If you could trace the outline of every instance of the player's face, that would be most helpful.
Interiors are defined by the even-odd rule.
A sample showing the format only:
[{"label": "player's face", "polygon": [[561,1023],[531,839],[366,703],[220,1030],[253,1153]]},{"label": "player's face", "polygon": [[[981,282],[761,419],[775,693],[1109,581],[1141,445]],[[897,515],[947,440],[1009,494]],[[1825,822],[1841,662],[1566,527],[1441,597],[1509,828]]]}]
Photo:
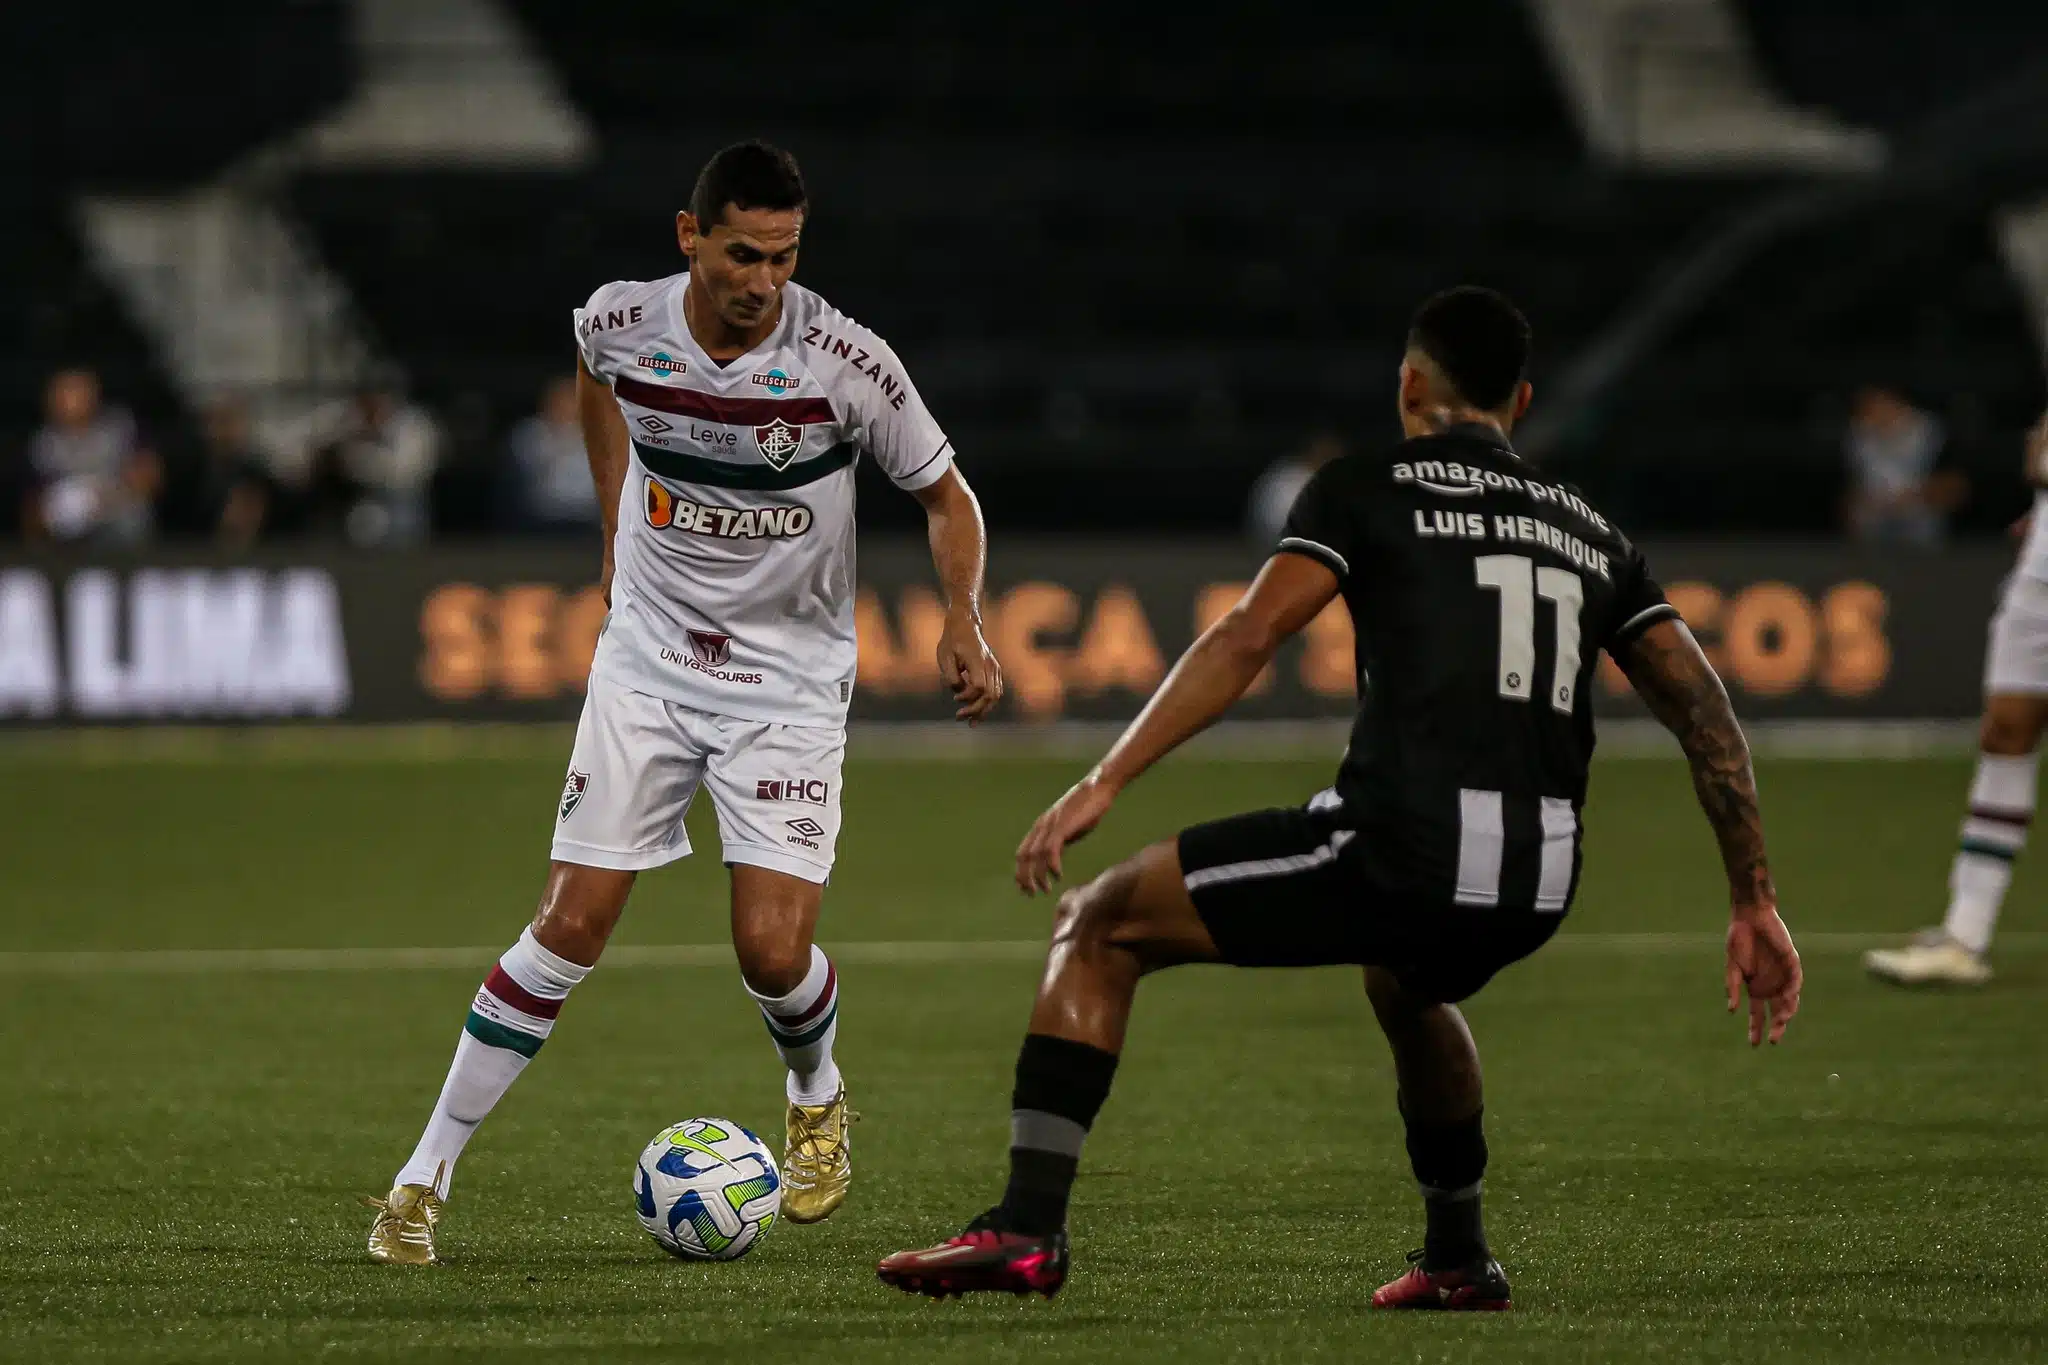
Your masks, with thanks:
[{"label": "player's face", "polygon": [[772,311],[782,288],[795,269],[803,220],[802,210],[745,210],[729,206],[719,224],[700,232],[691,214],[679,214],[678,235],[685,255],[690,258],[692,278],[718,318],[728,326],[743,330],[757,325]]}]

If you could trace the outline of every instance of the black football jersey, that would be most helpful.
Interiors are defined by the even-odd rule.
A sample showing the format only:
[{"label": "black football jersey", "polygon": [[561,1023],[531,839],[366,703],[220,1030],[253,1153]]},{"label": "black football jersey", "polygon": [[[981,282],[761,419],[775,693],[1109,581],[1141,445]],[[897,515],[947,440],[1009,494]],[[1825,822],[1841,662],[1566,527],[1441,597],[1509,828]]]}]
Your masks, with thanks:
[{"label": "black football jersey", "polygon": [[1615,651],[1652,623],[1677,616],[1634,546],[1581,495],[1523,463],[1497,431],[1461,425],[1381,454],[1342,456],[1315,473],[1293,508],[1277,550],[1316,558],[1336,574],[1355,627],[1359,709],[1336,787],[1372,882],[1418,901],[1559,913],[1570,904],[1579,867],[1579,821],[1595,739],[1590,702],[1599,649]]}]

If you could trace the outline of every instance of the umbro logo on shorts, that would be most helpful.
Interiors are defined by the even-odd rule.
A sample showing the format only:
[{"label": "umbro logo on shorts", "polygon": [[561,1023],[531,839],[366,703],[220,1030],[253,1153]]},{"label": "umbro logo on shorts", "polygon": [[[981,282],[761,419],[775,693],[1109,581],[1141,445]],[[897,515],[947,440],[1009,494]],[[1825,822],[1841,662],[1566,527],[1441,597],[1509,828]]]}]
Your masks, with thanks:
[{"label": "umbro logo on shorts", "polygon": [[817,821],[808,817],[787,821],[784,825],[796,833],[786,838],[786,842],[815,850],[819,848],[817,840],[826,834],[826,829]]},{"label": "umbro logo on shorts", "polygon": [[559,807],[558,822],[565,820],[577,808],[586,792],[589,781],[589,774],[571,770],[567,776]]}]

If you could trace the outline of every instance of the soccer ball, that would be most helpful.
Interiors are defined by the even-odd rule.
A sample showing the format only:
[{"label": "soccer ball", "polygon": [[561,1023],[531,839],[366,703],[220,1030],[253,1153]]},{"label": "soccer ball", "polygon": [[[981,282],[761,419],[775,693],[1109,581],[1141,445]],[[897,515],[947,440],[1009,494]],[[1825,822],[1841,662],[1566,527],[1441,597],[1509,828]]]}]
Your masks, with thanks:
[{"label": "soccer ball", "polygon": [[640,1155],[633,1177],[639,1219],[663,1249],[680,1258],[696,1260],[732,1260],[748,1253],[768,1232],[780,1211],[781,1181],[774,1157],[755,1134],[728,1119],[699,1117],[663,1129]]}]

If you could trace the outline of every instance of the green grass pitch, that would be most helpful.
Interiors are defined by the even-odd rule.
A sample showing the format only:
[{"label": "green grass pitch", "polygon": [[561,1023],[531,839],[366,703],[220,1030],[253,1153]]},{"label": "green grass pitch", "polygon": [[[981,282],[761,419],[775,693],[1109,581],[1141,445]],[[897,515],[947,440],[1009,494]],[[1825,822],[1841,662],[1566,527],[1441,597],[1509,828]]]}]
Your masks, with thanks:
[{"label": "green grass pitch", "polygon": [[[1560,941],[1498,980],[1469,1007],[1487,1064],[1490,1230],[1516,1286],[1515,1314],[1385,1319],[1363,1305],[1420,1234],[1385,1058],[1354,973],[1173,972],[1144,986],[1120,1080],[1091,1143],[1074,1215],[1076,1274],[1059,1300],[927,1304],[885,1291],[871,1276],[879,1255],[948,1232],[998,1191],[1010,1070],[1036,970],[1026,958],[843,967],[842,1053],[862,1122],[853,1200],[827,1225],[777,1228],[757,1253],[734,1265],[688,1266],[661,1255],[632,1218],[630,1159],[665,1122],[710,1112],[779,1134],[780,1079],[765,1032],[729,966],[601,968],[568,1005],[554,1040],[478,1136],[455,1181],[439,1267],[416,1273],[368,1264],[359,1194],[380,1191],[418,1133],[482,969],[80,970],[23,955],[68,950],[503,946],[531,912],[560,778],[560,756],[425,762],[361,758],[99,764],[18,753],[0,763],[11,797],[0,830],[0,1357],[41,1361],[447,1360],[1218,1361],[2015,1361],[2048,1359],[2048,973],[2036,875],[2023,866],[1994,987],[1976,996],[1894,994],[1861,979],[1850,935],[1912,929],[1937,915],[1968,770],[1962,761],[1765,763],[1765,805],[1787,920],[1809,936],[1807,1005],[1785,1047],[1752,1054],[1718,1001],[1724,892],[1709,838],[1676,762],[1606,760],[1596,770],[1581,902]],[[824,942],[1018,940],[1042,936],[1049,908],[1008,889],[1008,855],[1030,817],[1080,765],[1002,759],[852,764],[840,872],[827,898]],[[1075,861],[1082,872],[1191,820],[1310,794],[1329,765],[1185,760],[1144,781]],[[718,943],[726,933],[722,870],[704,855],[643,882],[621,943]]]}]

